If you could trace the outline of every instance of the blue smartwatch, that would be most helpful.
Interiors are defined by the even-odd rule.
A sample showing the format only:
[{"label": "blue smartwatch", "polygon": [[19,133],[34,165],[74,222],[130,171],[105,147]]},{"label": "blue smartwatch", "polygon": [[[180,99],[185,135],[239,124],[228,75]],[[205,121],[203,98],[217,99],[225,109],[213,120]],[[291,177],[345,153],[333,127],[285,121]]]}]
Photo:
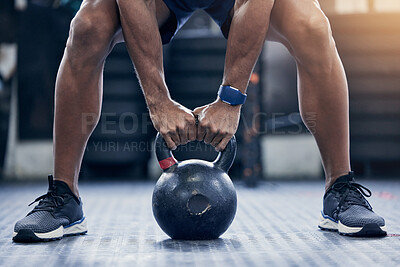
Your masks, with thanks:
[{"label": "blue smartwatch", "polygon": [[247,95],[242,93],[237,89],[228,85],[221,85],[218,92],[218,95],[222,101],[229,104],[234,106],[244,104],[247,97]]}]

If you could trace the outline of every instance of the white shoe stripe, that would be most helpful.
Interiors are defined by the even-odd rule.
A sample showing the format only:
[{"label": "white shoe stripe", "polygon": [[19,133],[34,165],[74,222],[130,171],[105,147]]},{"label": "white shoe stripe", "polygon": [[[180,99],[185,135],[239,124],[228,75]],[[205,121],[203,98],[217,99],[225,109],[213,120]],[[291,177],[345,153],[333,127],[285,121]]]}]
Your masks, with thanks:
[{"label": "white shoe stripe", "polygon": [[[340,233],[347,234],[352,234],[357,233],[361,231],[363,227],[350,227],[343,224],[339,221],[338,225],[338,229]],[[381,230],[386,232],[386,225],[384,226],[380,226]]]},{"label": "white shoe stripe", "polygon": [[320,220],[319,227],[324,228],[322,229],[337,230],[338,228],[338,223],[335,222],[330,219],[323,217],[321,212],[320,214]]},{"label": "white shoe stripe", "polygon": [[[76,224],[74,224],[69,227],[64,229],[64,228],[65,227],[61,226],[55,230],[45,233],[34,233],[38,238],[43,239],[61,238],[65,235],[70,235],[83,233],[87,231],[87,227],[86,218],[81,222]],[[17,232],[13,232],[13,237],[17,236]]]}]

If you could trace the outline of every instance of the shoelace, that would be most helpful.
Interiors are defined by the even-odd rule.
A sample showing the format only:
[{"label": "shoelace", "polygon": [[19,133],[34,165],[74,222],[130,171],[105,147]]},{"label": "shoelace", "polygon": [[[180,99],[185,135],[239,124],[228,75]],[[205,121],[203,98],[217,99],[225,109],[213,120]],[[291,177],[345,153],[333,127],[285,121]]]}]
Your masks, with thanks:
[{"label": "shoelace", "polygon": [[343,208],[347,208],[351,205],[356,205],[363,206],[369,209],[371,209],[364,197],[370,197],[372,194],[370,190],[364,186],[355,182],[351,181],[347,182],[340,182],[333,185],[332,189],[339,191],[343,190],[345,188],[344,194],[343,195],[338,205],[338,209],[340,209],[343,205],[344,204],[348,204]]},{"label": "shoelace", "polygon": [[50,191],[45,194],[37,198],[31,203],[27,206],[30,206],[35,203],[39,201],[40,201],[39,204],[28,214],[39,211],[47,211],[51,212],[57,207],[63,204],[64,202],[64,197],[57,195],[54,191]]}]

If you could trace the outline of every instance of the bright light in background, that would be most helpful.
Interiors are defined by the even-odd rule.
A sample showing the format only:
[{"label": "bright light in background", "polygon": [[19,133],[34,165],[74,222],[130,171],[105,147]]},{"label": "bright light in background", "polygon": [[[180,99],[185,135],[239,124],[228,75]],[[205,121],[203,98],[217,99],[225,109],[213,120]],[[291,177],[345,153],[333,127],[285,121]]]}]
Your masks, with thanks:
[{"label": "bright light in background", "polygon": [[336,12],[340,14],[355,13],[365,13],[369,12],[368,4],[368,0],[336,0],[335,3],[335,8]]},{"label": "bright light in background", "polygon": [[400,12],[400,0],[375,0],[374,7],[376,12]]},{"label": "bright light in background", "polygon": [[369,4],[370,0],[336,0],[334,3],[335,11],[340,14],[364,13],[372,12],[400,12],[400,0],[374,0],[371,6],[373,6],[374,10],[369,10]]}]

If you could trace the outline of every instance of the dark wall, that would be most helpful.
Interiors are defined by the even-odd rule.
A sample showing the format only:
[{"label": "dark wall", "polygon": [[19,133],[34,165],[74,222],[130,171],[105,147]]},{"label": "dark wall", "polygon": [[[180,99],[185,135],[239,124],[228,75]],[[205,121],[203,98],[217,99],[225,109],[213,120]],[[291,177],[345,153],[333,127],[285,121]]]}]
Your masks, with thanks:
[{"label": "dark wall", "polygon": [[28,8],[20,14],[20,28],[18,36],[18,96],[19,108],[18,112],[19,116],[18,134],[20,139],[24,140],[29,139],[52,139],[53,107],[54,85],[59,64],[61,60],[68,35],[69,25],[73,15],[69,9],[61,8],[56,9],[29,4]]},{"label": "dark wall", "polygon": [[14,0],[2,0],[0,3],[0,43],[12,43],[16,41],[17,35],[17,31],[16,31],[18,23],[18,13],[16,9],[14,7]]}]

